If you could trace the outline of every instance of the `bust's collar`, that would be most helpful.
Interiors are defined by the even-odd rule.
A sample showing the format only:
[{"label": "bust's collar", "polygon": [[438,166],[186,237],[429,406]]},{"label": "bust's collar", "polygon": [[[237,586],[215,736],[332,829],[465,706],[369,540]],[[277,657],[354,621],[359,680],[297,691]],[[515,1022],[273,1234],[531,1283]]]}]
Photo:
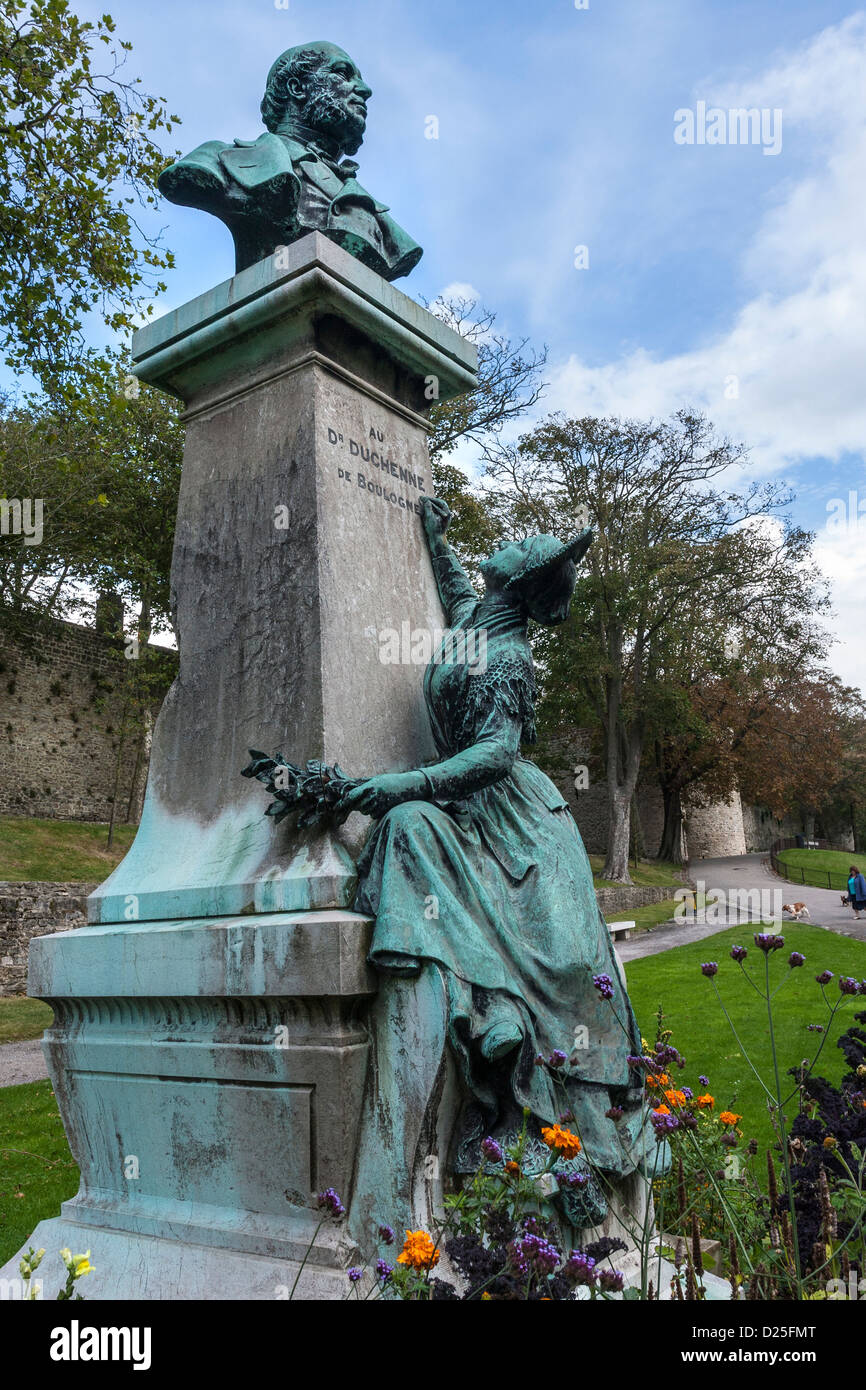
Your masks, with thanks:
[{"label": "bust's collar", "polygon": [[327,162],[338,163],[342,155],[342,151],[336,141],[317,130],[291,118],[288,118],[276,133],[284,137],[294,144],[302,146],[306,152],[310,151],[323,157]]}]

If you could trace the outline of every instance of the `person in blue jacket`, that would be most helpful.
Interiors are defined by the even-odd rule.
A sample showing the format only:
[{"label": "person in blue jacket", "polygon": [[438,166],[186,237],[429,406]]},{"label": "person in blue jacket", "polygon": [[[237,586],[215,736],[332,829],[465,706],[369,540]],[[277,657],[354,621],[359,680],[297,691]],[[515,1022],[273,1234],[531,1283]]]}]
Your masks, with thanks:
[{"label": "person in blue jacket", "polygon": [[858,920],[861,912],[866,912],[866,879],[856,866],[852,865],[849,869],[848,888],[848,899]]}]

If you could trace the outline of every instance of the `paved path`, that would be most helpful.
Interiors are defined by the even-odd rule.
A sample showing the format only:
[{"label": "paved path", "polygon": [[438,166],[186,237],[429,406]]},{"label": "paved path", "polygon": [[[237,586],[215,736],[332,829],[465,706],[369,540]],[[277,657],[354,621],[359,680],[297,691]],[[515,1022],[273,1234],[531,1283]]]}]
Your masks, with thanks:
[{"label": "paved path", "polygon": [[857,922],[850,907],[842,906],[840,892],[790,883],[780,879],[772,872],[767,854],[752,854],[738,857],[692,861],[688,873],[701,892],[708,894],[720,891],[725,894],[725,903],[687,914],[684,923],[664,924],[633,936],[630,940],[615,944],[618,955],[623,962],[665,951],[679,945],[709,937],[738,922],[749,923],[763,916],[768,925],[771,920],[783,920],[782,902],[799,901],[807,903],[812,924],[866,942],[866,915]]},{"label": "paved path", "polygon": [[0,1087],[24,1084],[47,1078],[47,1072],[40,1039],[19,1042],[0,1044]]}]

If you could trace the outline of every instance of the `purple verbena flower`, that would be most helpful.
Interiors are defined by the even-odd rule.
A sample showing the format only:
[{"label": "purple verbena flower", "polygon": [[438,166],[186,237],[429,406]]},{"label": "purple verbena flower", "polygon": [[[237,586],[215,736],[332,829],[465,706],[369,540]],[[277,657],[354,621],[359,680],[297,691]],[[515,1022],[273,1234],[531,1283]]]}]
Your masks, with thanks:
[{"label": "purple verbena flower", "polygon": [[388,1224],[379,1225],[378,1232],[378,1236],[382,1243],[389,1246],[393,1244],[395,1240],[395,1232]]},{"label": "purple verbena flower", "polygon": [[693,1098],[693,1092],[691,1088],[687,1086],[683,1086],[679,1089],[681,1089],[684,1096],[685,1096],[687,1101],[691,1101]]},{"label": "purple verbena flower", "polygon": [[825,1030],[822,1024],[811,1023],[807,1025],[807,1031],[812,1031],[820,1033],[824,1033]]},{"label": "purple verbena flower", "polygon": [[336,1191],[332,1188],[329,1188],[318,1194],[317,1201],[318,1208],[325,1211],[329,1215],[339,1218],[345,1215],[345,1209]]},{"label": "purple verbena flower", "polygon": [[746,948],[735,944],[730,951],[730,955],[733,960],[741,964],[746,958],[748,953]]},{"label": "purple verbena flower", "polygon": [[841,992],[846,995],[854,995],[858,993],[858,982],[852,977],[840,977],[839,982],[839,987]]},{"label": "purple verbena flower", "polygon": [[593,976],[593,984],[603,999],[609,1000],[614,997],[614,985],[612,980],[609,975],[603,973]]},{"label": "purple verbena flower", "polygon": [[376,1263],[376,1275],[384,1284],[389,1280],[393,1272],[394,1266],[389,1264],[383,1259],[379,1258]]},{"label": "purple verbena flower", "polygon": [[564,1051],[556,1049],[550,1054],[549,1063],[550,1067],[557,1069],[562,1068],[568,1060],[567,1055]]},{"label": "purple verbena flower", "polygon": [[606,1117],[614,1121],[617,1121],[621,1119],[624,1113],[623,1108],[619,1106],[612,1106],[605,1112]]},{"label": "purple verbena flower", "polygon": [[622,1272],[605,1267],[600,1270],[598,1274],[598,1283],[600,1288],[607,1292],[621,1292],[624,1287],[624,1276]]},{"label": "purple verbena flower", "polygon": [[348,1270],[348,1279],[353,1285],[358,1283],[363,1277],[363,1269],[359,1267],[353,1267]]},{"label": "purple verbena flower", "polygon": [[559,1188],[582,1188],[588,1183],[589,1177],[587,1173],[576,1171],[570,1172],[557,1172],[556,1176]]},{"label": "purple verbena flower", "polygon": [[766,954],[784,947],[784,938],[775,934],[769,933],[760,933],[754,935],[754,942],[756,946]]},{"label": "purple verbena flower", "polygon": [[704,1075],[700,1075],[698,1078],[699,1083],[704,1087],[709,1086],[710,1082],[708,1077]]},{"label": "purple verbena flower", "polygon": [[502,1163],[504,1156],[503,1150],[497,1141],[488,1135],[481,1143],[481,1150],[487,1160],[492,1163]]},{"label": "purple verbena flower", "polygon": [[656,1132],[656,1136],[657,1140],[661,1140],[668,1134],[673,1132],[680,1127],[678,1117],[670,1113],[660,1113],[654,1110],[651,1114],[651,1122]]},{"label": "purple verbena flower", "polygon": [[579,1250],[573,1250],[569,1256],[563,1267],[562,1272],[573,1285],[581,1285],[592,1286],[596,1281],[597,1277],[594,1260]]},{"label": "purple verbena flower", "polygon": [[834,977],[834,973],[826,969],[815,977],[817,983],[822,986],[829,984]]},{"label": "purple verbena flower", "polygon": [[704,976],[711,978],[718,973],[718,964],[715,962],[706,962],[701,964],[701,971]]},{"label": "purple verbena flower", "polygon": [[805,963],[805,957],[801,952],[794,951],[790,954],[788,963],[791,968],[795,968],[802,967]]}]

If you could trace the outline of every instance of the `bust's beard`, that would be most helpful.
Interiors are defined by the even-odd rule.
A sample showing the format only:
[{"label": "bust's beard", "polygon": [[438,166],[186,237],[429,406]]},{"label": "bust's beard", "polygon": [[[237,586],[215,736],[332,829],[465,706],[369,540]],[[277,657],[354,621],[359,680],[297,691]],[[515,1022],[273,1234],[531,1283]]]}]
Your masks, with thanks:
[{"label": "bust's beard", "polygon": [[342,153],[352,156],[361,146],[366,126],[366,118],[350,106],[340,103],[326,90],[312,91],[299,117],[307,126],[318,131],[338,145]]}]

